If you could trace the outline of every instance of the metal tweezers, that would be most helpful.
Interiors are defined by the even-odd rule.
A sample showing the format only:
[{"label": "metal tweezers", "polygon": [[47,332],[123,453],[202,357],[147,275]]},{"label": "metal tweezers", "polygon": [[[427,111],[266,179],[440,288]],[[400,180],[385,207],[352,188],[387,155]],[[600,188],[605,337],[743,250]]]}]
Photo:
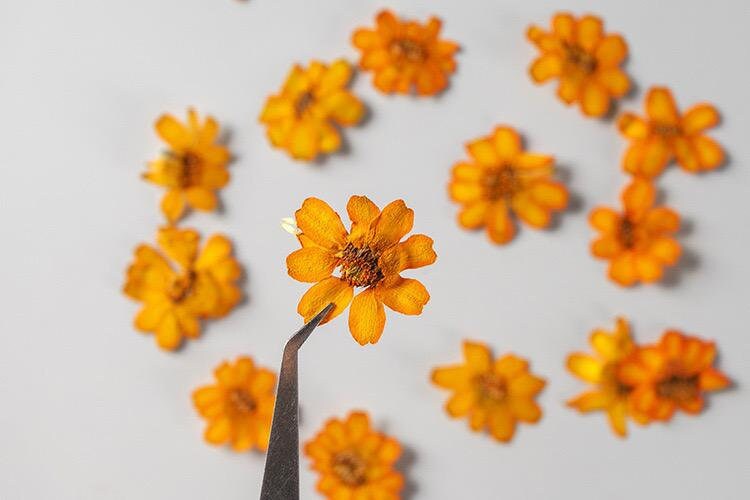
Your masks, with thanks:
[{"label": "metal tweezers", "polygon": [[335,306],[332,302],[293,335],[286,344],[283,352],[272,425],[260,497],[261,500],[299,500],[299,438],[298,415],[298,351],[313,331]]}]

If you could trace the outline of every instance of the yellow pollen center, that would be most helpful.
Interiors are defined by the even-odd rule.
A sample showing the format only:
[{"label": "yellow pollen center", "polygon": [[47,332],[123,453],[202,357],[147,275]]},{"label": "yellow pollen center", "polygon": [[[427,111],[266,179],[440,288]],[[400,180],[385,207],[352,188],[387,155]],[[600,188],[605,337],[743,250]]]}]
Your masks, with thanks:
[{"label": "yellow pollen center", "polygon": [[692,375],[688,376],[673,374],[660,381],[656,386],[657,393],[660,397],[677,401],[688,401],[693,399],[699,395],[698,379],[698,375]]},{"label": "yellow pollen center", "polygon": [[498,402],[504,401],[508,394],[508,391],[506,383],[504,379],[494,374],[484,374],[479,377],[479,383],[482,394],[488,399]]},{"label": "yellow pollen center", "polygon": [[235,388],[228,393],[228,399],[233,408],[239,413],[248,414],[254,412],[256,405],[255,401],[249,393],[243,389]]},{"label": "yellow pollen center", "polygon": [[407,39],[397,39],[390,43],[390,52],[393,57],[398,60],[404,60],[413,63],[420,63],[425,61],[427,57],[426,51],[423,45],[413,40]]},{"label": "yellow pollen center", "polygon": [[180,302],[190,296],[192,292],[195,279],[195,275],[193,271],[188,271],[173,279],[168,288],[167,293],[170,299],[174,302]]},{"label": "yellow pollen center", "polygon": [[565,44],[564,47],[566,64],[568,67],[569,72],[575,72],[583,76],[589,75],[595,71],[597,65],[596,60],[593,56],[577,45],[571,45]]},{"label": "yellow pollen center", "polygon": [[372,250],[369,246],[356,247],[350,242],[341,253],[339,260],[341,279],[345,280],[350,286],[365,287],[373,286],[382,280],[384,276],[379,266],[379,253]]},{"label": "yellow pollen center", "polygon": [[513,167],[511,166],[504,166],[500,168],[491,170],[485,174],[483,181],[489,197],[492,201],[511,197],[520,190],[521,186],[520,181]]},{"label": "yellow pollen center", "polygon": [[660,123],[652,123],[651,127],[654,132],[655,133],[665,138],[673,138],[682,135],[682,131],[680,126],[676,124]]},{"label": "yellow pollen center", "polygon": [[200,156],[190,151],[187,151],[178,155],[172,154],[173,157],[177,162],[179,166],[178,183],[180,187],[185,188],[199,184],[200,180],[202,161]]},{"label": "yellow pollen center", "polygon": [[315,97],[311,91],[306,91],[296,100],[295,105],[295,113],[298,118],[302,117],[309,109],[311,105],[315,102]]},{"label": "yellow pollen center", "polygon": [[342,482],[348,486],[355,487],[363,485],[366,481],[366,463],[356,452],[346,450],[338,453],[333,457],[332,464],[332,468],[334,472]]}]

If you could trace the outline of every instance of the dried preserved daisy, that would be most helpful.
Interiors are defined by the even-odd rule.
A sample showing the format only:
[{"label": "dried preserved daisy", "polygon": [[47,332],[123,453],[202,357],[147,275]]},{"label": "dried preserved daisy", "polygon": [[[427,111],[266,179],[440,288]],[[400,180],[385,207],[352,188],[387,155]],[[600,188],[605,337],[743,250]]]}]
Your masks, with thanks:
[{"label": "dried preserved daisy", "polygon": [[618,127],[621,133],[632,141],[622,160],[623,169],[631,174],[648,178],[652,178],[659,175],[674,157],[683,170],[693,173],[716,169],[724,162],[724,153],[720,145],[703,132],[717,125],[720,120],[719,113],[711,104],[701,103],[689,108],[684,114],[680,114],[671,92],[668,88],[654,87],[648,91],[645,100],[646,117],[642,118],[628,112],[622,114],[618,120]]},{"label": "dried preserved daisy", "polygon": [[410,21],[399,20],[392,12],[385,10],[377,14],[375,29],[362,28],[355,31],[352,37],[353,45],[361,51],[359,64],[360,68],[367,71],[373,71],[373,85],[382,92],[407,94],[413,91],[422,96],[436,95],[444,90],[448,84],[448,76],[454,72],[456,67],[454,56],[459,47],[455,42],[440,39],[441,20],[432,16],[426,24]]},{"label": "dried preserved daisy", "polygon": [[188,207],[203,211],[213,211],[218,205],[216,191],[225,186],[229,180],[229,174],[226,167],[230,157],[229,152],[226,147],[218,143],[219,126],[213,117],[208,116],[202,122],[193,108],[188,110],[188,122],[184,124],[171,115],[162,115],[154,125],[159,137],[168,144],[169,148],[157,159],[149,163],[147,172],[143,174],[144,179],[167,189],[161,203],[161,210],[169,222],[173,223],[180,219]]},{"label": "dried preserved daisy", "polygon": [[671,419],[674,413],[678,409],[690,414],[699,414],[705,406],[704,393],[725,389],[731,385],[729,378],[713,366],[716,358],[716,348],[714,343],[686,335],[676,330],[667,330],[657,344],[640,347],[623,360],[618,369],[618,377],[625,383],[634,387],[629,399],[632,410],[645,416],[648,421],[666,421]]},{"label": "dried preserved daisy", "polygon": [[578,19],[568,13],[556,13],[551,20],[551,29],[547,31],[537,26],[528,27],[527,38],[542,52],[529,68],[529,72],[535,83],[543,83],[554,78],[559,80],[557,95],[566,104],[579,103],[582,111],[586,116],[597,117],[605,115],[610,108],[611,100],[624,96],[630,90],[630,82],[628,76],[620,68],[628,53],[627,44],[621,35],[605,33],[602,20],[594,15],[585,15]]},{"label": "dried preserved daisy", "polygon": [[208,422],[203,436],[207,442],[214,445],[230,443],[233,450],[240,452],[254,448],[265,452],[268,447],[275,397],[276,375],[271,371],[255,365],[251,357],[241,356],[234,363],[224,362],[214,370],[215,383],[196,389],[192,395],[194,405],[199,414]]},{"label": "dried preserved daisy", "polygon": [[444,407],[452,418],[468,417],[470,429],[475,432],[487,429],[497,441],[508,442],[513,438],[517,422],[537,423],[543,414],[534,400],[537,395],[545,386],[544,380],[530,373],[527,361],[513,354],[507,354],[495,360],[487,345],[466,340],[463,345],[464,363],[437,368],[432,371],[432,381],[436,385],[454,392]]},{"label": "dried preserved daisy", "polygon": [[[317,283],[302,296],[297,310],[307,322],[330,303],[335,303],[335,307],[324,321],[329,321],[344,311],[350,303],[349,328],[354,339],[362,345],[378,342],[386,322],[384,304],[394,311],[409,315],[419,315],[429,299],[429,294],[420,281],[399,276],[402,271],[432,264],[436,259],[432,238],[419,234],[413,235],[404,241],[400,240],[412,229],[414,214],[401,199],[391,202],[382,211],[365,196],[352,196],[346,206],[352,224],[348,233],[338,215],[325,201],[309,197],[295,214],[296,225],[299,231],[297,235],[302,248],[290,254],[286,259],[289,275],[300,282]],[[362,289],[355,298],[354,289]],[[338,269],[338,276],[332,275]]]},{"label": "dried preserved daisy", "polygon": [[369,499],[398,500],[404,483],[403,477],[395,468],[395,464],[401,454],[401,447],[398,441],[391,437],[372,429],[367,413],[360,411],[353,411],[344,419],[330,419],[316,436],[305,444],[304,452],[312,461],[311,468],[319,474],[317,490],[328,499]]},{"label": "dried preserved daisy", "polygon": [[183,338],[195,339],[200,335],[202,318],[220,318],[229,313],[241,299],[241,292],[237,283],[243,270],[232,254],[232,243],[223,235],[212,235],[203,247],[199,252],[200,236],[196,230],[168,227],[158,230],[158,249],[146,244],[139,245],[134,252],[134,260],[127,270],[125,284],[123,290],[126,295],[142,303],[142,308],[136,316],[134,323],[137,329],[155,334],[157,343],[163,349],[173,350],[181,345]]},{"label": "dried preserved daisy", "polygon": [[525,223],[535,228],[544,228],[550,225],[553,212],[563,210],[568,204],[568,192],[565,186],[553,178],[553,157],[524,151],[520,136],[512,127],[498,126],[490,136],[480,138],[465,145],[471,160],[456,163],[453,167],[451,180],[447,188],[452,200],[462,205],[457,221],[463,228],[474,229],[485,227],[490,240],[499,245],[511,241],[515,234],[515,226],[511,213],[515,215]]},{"label": "dried preserved daisy", "polygon": [[658,281],[663,277],[663,267],[676,264],[681,254],[681,246],[673,236],[680,227],[680,216],[670,208],[660,206],[655,208],[656,190],[650,182],[636,178],[622,192],[623,213],[619,213],[609,207],[599,207],[592,210],[589,216],[590,225],[601,234],[591,243],[591,251],[594,256],[610,261],[608,273],[610,279],[623,286],[629,286],[639,282],[650,283]]},{"label": "dried preserved daisy", "polygon": [[625,383],[618,377],[618,371],[624,359],[636,350],[636,346],[631,338],[629,325],[624,318],[617,318],[615,330],[611,332],[601,329],[593,330],[589,340],[595,354],[572,353],[567,359],[567,369],[581,380],[593,384],[591,389],[568,401],[568,405],[583,413],[594,411],[605,411],[612,431],[619,436],[625,437],[627,433],[627,420],[629,416],[642,424],[645,420],[642,414],[634,414],[628,403],[633,386]]},{"label": "dried preserved daisy", "polygon": [[259,119],[266,127],[267,135],[273,146],[284,149],[295,159],[309,161],[316,159],[319,155],[333,153],[341,148],[342,141],[339,128],[354,125],[361,121],[365,113],[365,108],[361,101],[347,89],[352,75],[352,69],[349,63],[340,59],[329,65],[313,60],[306,69],[299,65],[294,65],[280,91],[268,98]]}]

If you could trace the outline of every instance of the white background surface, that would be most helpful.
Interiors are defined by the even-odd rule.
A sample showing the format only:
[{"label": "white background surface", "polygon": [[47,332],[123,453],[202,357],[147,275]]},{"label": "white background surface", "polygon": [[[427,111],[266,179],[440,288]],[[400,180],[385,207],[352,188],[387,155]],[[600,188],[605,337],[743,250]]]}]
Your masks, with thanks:
[{"label": "white background surface", "polygon": [[[374,422],[408,446],[410,491],[419,499],[747,498],[750,481],[747,381],[750,377],[747,313],[749,279],[748,167],[748,5],[740,1],[691,1],[565,2],[569,10],[602,14],[608,29],[625,34],[632,56],[626,67],[640,89],[622,107],[640,109],[644,89],[653,84],[671,85],[682,108],[707,99],[720,108],[725,122],[712,133],[726,148],[732,161],[721,171],[695,177],[673,168],[660,179],[667,203],[682,212],[689,228],[680,238],[692,258],[664,285],[623,290],[606,281],[604,264],[590,257],[587,212],[597,203],[614,204],[625,179],[617,167],[625,144],[610,122],[586,119],[556,100],[554,86],[534,87],[525,70],[537,52],[523,37],[528,23],[546,24],[560,2],[431,0],[389,2],[398,13],[423,19],[433,13],[444,19],[444,35],[463,45],[449,91],[437,99],[380,96],[364,74],[352,86],[371,108],[372,120],[345,133],[351,150],[315,167],[297,163],[270,147],[256,118],[267,95],[279,88],[292,62],[357,56],[348,39],[355,26],[371,25],[381,2],[341,0],[309,1],[157,0],[105,1],[3,0],[0,4],[0,135],[3,139],[0,172],[0,405],[0,499],[88,499],[255,498],[259,489],[264,457],[209,447],[202,442],[203,424],[191,407],[190,390],[210,381],[213,367],[244,352],[276,369],[283,341],[301,324],[294,307],[307,286],[287,277],[283,258],[297,245],[277,224],[313,194],[342,212],[350,194],[365,194],[381,205],[401,196],[416,212],[415,229],[436,239],[437,265],[411,273],[426,284],[433,297],[420,318],[391,314],[380,344],[362,349],[350,338],[343,318],[316,332],[302,355],[303,440],[314,434],[325,419],[361,407],[371,412]],[[246,303],[177,353],[164,353],[130,326],[137,307],[120,293],[124,270],[137,243],[154,241],[161,190],[139,180],[145,163],[162,148],[151,127],[162,111],[182,115],[189,104],[212,114],[231,131],[232,182],[222,193],[224,213],[189,216],[184,225],[230,234],[248,274]],[[563,401],[584,387],[563,369],[566,353],[585,348],[591,328],[611,325],[619,313],[632,319],[638,341],[653,341],[669,326],[719,341],[722,367],[739,387],[711,398],[710,407],[700,418],[676,417],[671,424],[634,429],[624,442],[612,436],[602,415],[583,417],[564,407]],[[555,154],[581,207],[563,215],[557,228],[543,233],[523,228],[513,244],[495,248],[483,235],[460,231],[445,190],[450,165],[464,155],[462,143],[489,132],[498,123],[512,124],[526,135],[530,149]],[[462,338],[485,340],[499,353],[511,350],[531,359],[533,370],[549,380],[540,400],[546,414],[538,426],[523,426],[509,446],[468,431],[465,421],[451,421],[441,409],[447,394],[427,383],[431,367],[459,360]],[[315,498],[313,477],[303,458],[302,497]]]}]

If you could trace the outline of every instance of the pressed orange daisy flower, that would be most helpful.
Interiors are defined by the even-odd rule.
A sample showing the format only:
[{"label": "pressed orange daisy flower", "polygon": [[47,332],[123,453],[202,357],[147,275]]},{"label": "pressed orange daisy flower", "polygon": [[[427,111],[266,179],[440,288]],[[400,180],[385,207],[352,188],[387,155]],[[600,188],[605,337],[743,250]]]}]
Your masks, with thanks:
[{"label": "pressed orange daisy flower", "polygon": [[451,180],[448,187],[450,197],[454,201],[461,204],[462,208],[458,215],[458,222],[463,228],[474,229],[486,227],[487,234],[494,243],[503,244],[512,240],[515,234],[515,227],[511,212],[531,227],[544,228],[550,225],[552,212],[565,209],[568,202],[568,192],[565,186],[553,179],[553,156],[524,152],[520,135],[512,128],[507,126],[498,126],[490,136],[480,138],[465,145],[471,160],[456,163],[453,167]]},{"label": "pressed orange daisy flower", "polygon": [[677,408],[689,414],[699,414],[704,406],[704,393],[729,387],[732,383],[722,372],[713,367],[716,356],[716,348],[713,342],[707,342],[695,337],[688,336],[674,330],[667,330],[657,344],[639,348],[623,361],[618,369],[618,376],[624,383],[634,386],[630,399],[631,407],[637,412],[644,414],[648,420],[665,421],[670,420]]},{"label": "pressed orange daisy flower", "polygon": [[273,146],[286,150],[294,159],[310,161],[322,154],[328,154],[340,150],[342,142],[339,127],[352,126],[361,121],[365,112],[365,108],[361,101],[347,89],[352,75],[352,69],[349,63],[341,59],[334,62],[330,66],[318,61],[312,61],[307,68],[294,65],[279,93],[269,97],[259,118],[262,123],[266,125],[268,137]]},{"label": "pressed orange daisy flower", "polygon": [[398,441],[391,437],[372,429],[368,415],[361,411],[352,411],[345,420],[333,419],[328,420],[323,428],[313,439],[306,443],[304,449],[305,453],[312,461],[311,468],[321,476],[317,484],[318,491],[330,499],[369,499],[398,500],[404,483],[403,476],[395,469],[395,464],[401,454],[401,447]]},{"label": "pressed orange daisy flower", "polygon": [[653,87],[648,92],[645,99],[645,111],[647,116],[643,118],[628,112],[622,114],[617,121],[620,132],[632,142],[623,157],[623,169],[631,174],[651,178],[659,175],[674,157],[683,170],[694,173],[714,169],[720,166],[724,160],[724,154],[720,145],[703,133],[707,130],[717,125],[720,120],[719,112],[711,104],[701,103],[693,106],[681,115],[670,90],[662,87]]},{"label": "pressed orange daisy flower", "polygon": [[216,191],[226,185],[229,180],[229,175],[226,166],[230,158],[228,149],[217,142],[219,134],[219,125],[210,115],[202,121],[191,107],[188,111],[188,120],[185,125],[171,115],[162,115],[154,125],[159,137],[168,144],[169,148],[157,159],[148,164],[148,171],[142,175],[147,180],[167,189],[161,203],[161,210],[170,223],[174,223],[181,218],[188,206],[203,211],[213,211],[218,204]]},{"label": "pressed orange daisy flower", "polygon": [[534,400],[536,396],[545,386],[545,380],[530,373],[527,361],[513,354],[507,354],[493,361],[491,351],[485,344],[468,341],[463,344],[464,364],[435,368],[432,373],[432,381],[436,385],[454,392],[445,405],[447,413],[453,418],[468,417],[471,430],[480,431],[486,428],[495,439],[504,442],[510,441],[514,435],[516,422],[537,423],[543,414]]},{"label": "pressed orange daisy flower", "polygon": [[226,315],[239,302],[241,295],[237,282],[242,272],[241,267],[232,255],[232,243],[222,235],[211,236],[199,253],[200,235],[194,230],[169,227],[158,230],[159,249],[143,244],[137,247],[134,253],[135,258],[127,271],[124,293],[143,304],[134,322],[136,328],[145,332],[153,332],[160,347],[170,350],[176,349],[185,337],[193,339],[200,335],[202,318],[217,318]]},{"label": "pressed orange daisy flower", "polygon": [[679,259],[681,252],[681,247],[673,235],[679,229],[680,221],[679,214],[667,207],[654,207],[656,191],[653,185],[646,180],[635,178],[622,192],[623,213],[619,213],[609,207],[599,207],[592,210],[589,216],[589,223],[601,234],[591,243],[591,251],[594,256],[610,261],[608,272],[610,279],[623,286],[630,286],[639,281],[646,283],[656,282],[662,278],[664,266],[674,265]]},{"label": "pressed orange daisy flower", "polygon": [[565,104],[579,103],[582,111],[586,116],[597,117],[605,115],[610,108],[611,100],[624,96],[630,90],[630,79],[620,68],[628,53],[627,45],[621,34],[605,34],[602,19],[592,15],[585,15],[577,19],[569,13],[557,13],[552,18],[550,32],[532,24],[527,31],[527,38],[538,47],[542,54],[530,65],[529,72],[535,83],[542,83],[554,78],[559,79],[557,94]]},{"label": "pressed orange daisy flower", "polygon": [[[351,231],[347,232],[339,216],[328,204],[316,198],[307,198],[295,214],[298,236],[302,248],[290,254],[286,260],[290,277],[303,282],[316,283],[301,298],[297,309],[307,322],[331,302],[336,305],[324,322],[329,321],[344,311],[351,301],[349,328],[354,339],[362,345],[378,342],[386,322],[384,304],[394,311],[409,315],[419,315],[429,299],[429,293],[418,280],[400,277],[400,272],[432,264],[436,259],[432,239],[422,234],[413,235],[404,241],[399,241],[412,229],[414,213],[401,199],[391,202],[382,211],[365,196],[351,196],[346,209],[352,222]],[[353,291],[357,288],[363,289],[355,298]],[[339,276],[332,275],[337,268]]]},{"label": "pressed orange daisy flower", "polygon": [[224,362],[214,370],[215,383],[196,389],[192,395],[194,405],[199,414],[208,422],[203,436],[207,442],[214,445],[219,445],[229,442],[234,450],[240,452],[255,448],[261,451],[266,451],[268,447],[275,397],[276,376],[272,371],[256,366],[251,358],[242,356],[233,363]]},{"label": "pressed orange daisy flower", "polygon": [[353,33],[352,42],[362,53],[359,63],[360,69],[373,71],[373,83],[381,92],[406,94],[415,90],[417,94],[424,96],[436,95],[444,90],[448,84],[448,76],[454,72],[456,67],[454,56],[459,47],[455,42],[438,39],[442,23],[438,18],[432,16],[426,24],[410,21],[399,20],[391,11],[383,10],[376,16],[376,27],[372,29],[360,28]]},{"label": "pressed orange daisy flower", "polygon": [[573,353],[567,357],[567,369],[580,379],[593,385],[593,388],[568,401],[568,405],[583,413],[600,410],[607,413],[610,426],[615,434],[625,438],[627,431],[626,417],[630,416],[640,423],[644,423],[644,417],[639,414],[633,414],[628,405],[628,399],[633,387],[624,383],[618,377],[618,371],[623,359],[630,355],[636,348],[631,336],[628,322],[623,318],[617,318],[615,331],[611,332],[601,329],[594,330],[590,337],[590,343],[596,354]]}]

